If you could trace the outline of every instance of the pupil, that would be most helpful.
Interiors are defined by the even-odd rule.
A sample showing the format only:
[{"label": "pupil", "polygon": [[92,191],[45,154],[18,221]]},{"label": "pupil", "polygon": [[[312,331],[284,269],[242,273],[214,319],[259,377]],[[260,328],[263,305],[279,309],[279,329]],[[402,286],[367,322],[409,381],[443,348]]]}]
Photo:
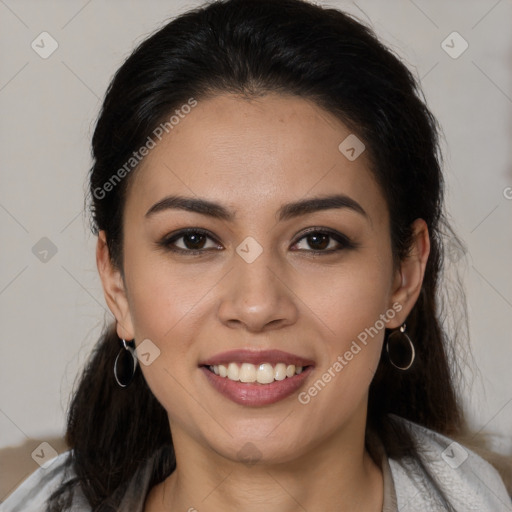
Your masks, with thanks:
[{"label": "pupil", "polygon": [[[312,235],[308,235],[308,242],[313,248],[318,249],[323,249],[327,247],[328,245],[328,240],[329,236],[324,234],[316,234]],[[320,238],[320,243],[318,242],[319,240]]]},{"label": "pupil", "polygon": [[204,242],[204,235],[200,234],[188,234],[186,235],[185,236],[185,245],[189,248],[193,249],[197,249],[201,248],[202,242]]}]

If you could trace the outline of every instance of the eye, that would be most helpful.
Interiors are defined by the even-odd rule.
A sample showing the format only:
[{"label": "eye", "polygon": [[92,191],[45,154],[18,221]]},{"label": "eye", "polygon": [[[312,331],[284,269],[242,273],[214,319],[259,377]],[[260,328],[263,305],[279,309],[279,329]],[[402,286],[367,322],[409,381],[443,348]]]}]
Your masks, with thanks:
[{"label": "eye", "polygon": [[[350,249],[355,247],[355,245],[349,238],[342,234],[334,231],[317,228],[312,228],[295,243],[293,247],[298,246],[302,244],[303,248],[297,249],[315,253],[331,253],[346,249]],[[309,244],[310,249],[304,246]]]},{"label": "eye", "polygon": [[[198,228],[189,228],[164,237],[159,243],[159,245],[170,251],[190,255],[200,255],[213,250],[222,250],[222,247],[209,232]],[[344,235],[335,231],[318,228],[311,228],[296,241],[292,247],[299,247],[296,250],[319,254],[328,254],[348,249],[355,248],[357,245]]]},{"label": "eye", "polygon": [[[203,230],[195,228],[190,228],[165,237],[159,244],[171,251],[192,254],[200,254],[213,249],[219,250],[219,245],[209,233]],[[209,247],[207,244],[208,240],[212,241]]]}]

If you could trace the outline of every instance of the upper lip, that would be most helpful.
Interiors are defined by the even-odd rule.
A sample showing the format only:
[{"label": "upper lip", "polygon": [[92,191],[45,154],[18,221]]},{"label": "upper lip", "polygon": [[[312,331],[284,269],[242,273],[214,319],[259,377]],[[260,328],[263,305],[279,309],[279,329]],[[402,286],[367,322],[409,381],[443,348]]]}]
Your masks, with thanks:
[{"label": "upper lip", "polygon": [[264,363],[276,364],[279,363],[284,363],[288,365],[302,366],[302,367],[315,365],[313,361],[290,353],[278,350],[258,350],[238,349],[217,354],[201,362],[198,366],[210,366],[222,364],[227,364],[232,362],[243,363],[250,363],[257,365]]}]

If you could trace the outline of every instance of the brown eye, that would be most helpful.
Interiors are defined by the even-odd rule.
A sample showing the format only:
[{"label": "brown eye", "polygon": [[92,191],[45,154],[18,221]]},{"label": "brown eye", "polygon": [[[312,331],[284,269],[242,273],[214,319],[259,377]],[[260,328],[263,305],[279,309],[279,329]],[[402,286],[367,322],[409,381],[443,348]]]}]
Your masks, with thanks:
[{"label": "brown eye", "polygon": [[326,249],[329,245],[330,236],[326,234],[321,233],[317,234],[311,234],[306,237],[309,246],[315,250],[321,250]]},{"label": "brown eye", "polygon": [[203,246],[206,240],[206,236],[202,234],[195,233],[191,233],[182,236],[183,242],[186,248],[194,250],[203,248]]},{"label": "brown eye", "polygon": [[349,240],[346,236],[340,233],[331,231],[320,230],[317,228],[310,231],[300,238],[294,245],[294,247],[302,244],[303,248],[299,247],[300,252],[301,251],[323,253],[330,253],[346,249],[355,248],[355,244]]},{"label": "brown eye", "polygon": [[[211,235],[204,231],[199,229],[187,229],[166,237],[158,244],[171,251],[191,254],[195,254],[195,255],[208,252],[213,249],[219,249],[219,245]],[[210,246],[207,245],[210,240]]]}]

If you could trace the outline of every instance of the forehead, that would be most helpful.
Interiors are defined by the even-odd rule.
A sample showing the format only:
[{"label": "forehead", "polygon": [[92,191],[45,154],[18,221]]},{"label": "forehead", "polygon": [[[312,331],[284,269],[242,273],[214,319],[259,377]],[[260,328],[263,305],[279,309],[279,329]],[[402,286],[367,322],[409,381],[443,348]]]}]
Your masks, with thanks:
[{"label": "forehead", "polygon": [[341,121],[312,102],[297,97],[272,94],[248,100],[228,93],[201,101],[173,127],[147,155],[133,176],[126,207],[142,215],[157,201],[169,193],[203,197],[225,204],[239,217],[269,210],[277,210],[282,203],[302,198],[337,193],[346,194],[361,203],[370,216],[379,218],[386,214],[386,204],[369,168],[369,160],[364,151],[356,160],[350,160],[339,149],[340,144],[353,134]]}]

